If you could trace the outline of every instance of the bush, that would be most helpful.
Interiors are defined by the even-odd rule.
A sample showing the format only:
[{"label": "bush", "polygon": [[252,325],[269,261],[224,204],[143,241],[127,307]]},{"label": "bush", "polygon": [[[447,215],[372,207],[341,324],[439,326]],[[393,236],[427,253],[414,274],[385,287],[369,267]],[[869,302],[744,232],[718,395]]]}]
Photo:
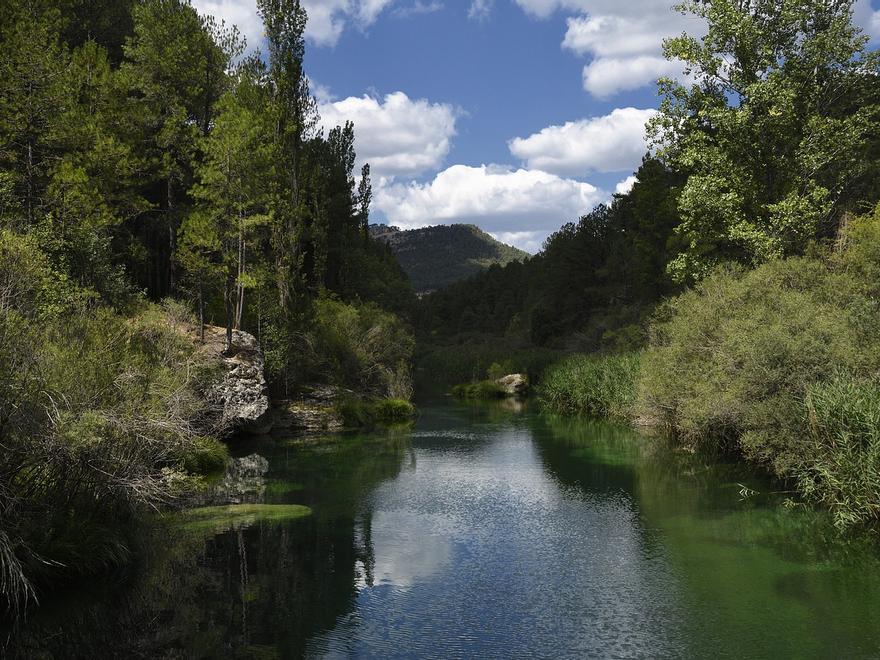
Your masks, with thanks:
[{"label": "bush", "polygon": [[804,453],[805,461],[798,469],[796,475],[799,487],[809,498],[822,502],[830,508],[837,524],[843,527],[880,519],[880,381],[854,378],[850,375],[842,374],[825,383],[811,385],[808,389],[803,408],[807,432]]},{"label": "bush", "polygon": [[225,469],[229,459],[228,447],[222,442],[211,436],[197,436],[182,450],[181,465],[186,472],[196,475],[213,475],[221,472]]},{"label": "bush", "polygon": [[376,419],[380,422],[388,423],[404,421],[412,417],[415,413],[415,407],[407,400],[390,398],[377,401],[373,404],[373,408]]},{"label": "bush", "polygon": [[622,419],[628,419],[632,412],[640,361],[638,354],[600,355],[579,355],[571,357],[549,368],[543,377],[539,389],[540,400],[547,409],[560,414],[581,414]]},{"label": "bush", "polygon": [[415,343],[411,332],[398,317],[371,304],[348,304],[331,297],[322,297],[315,302],[315,315],[309,330],[300,336],[301,377],[308,378],[349,388],[367,397],[409,399],[412,394],[410,364]]},{"label": "bush", "polygon": [[739,452],[771,469],[776,475],[794,481],[806,497],[829,506],[841,526],[880,518],[880,464],[878,460],[880,412],[880,391],[873,377],[880,365],[880,315],[870,292],[875,283],[864,281],[872,258],[864,243],[864,235],[876,236],[868,224],[857,223],[849,243],[828,263],[815,259],[795,258],[767,263],[751,271],[727,268],[717,271],[693,289],[670,301],[661,311],[652,328],[651,347],[645,352],[639,383],[639,412],[666,422],[681,440]]},{"label": "bush", "polygon": [[140,512],[169,502],[180,483],[195,484],[176,469],[184,456],[197,456],[203,466],[216,461],[217,448],[199,439],[201,421],[208,423],[208,404],[200,393],[208,384],[199,379],[207,374],[190,340],[174,329],[157,308],[148,306],[142,318],[126,319],[108,309],[95,306],[94,297],[61,281],[56,289],[51,286],[55,275],[30,241],[4,232],[0,237],[0,426],[3,436],[3,450],[0,454],[0,597],[11,610],[35,592],[33,584],[58,571],[86,573],[127,559],[126,535]]},{"label": "bush", "polygon": [[488,399],[503,398],[507,396],[506,390],[501,386],[492,380],[486,380],[470,383],[458,384],[452,388],[452,393],[456,398],[463,399]]},{"label": "bush", "polygon": [[336,407],[337,411],[341,417],[346,428],[353,428],[369,429],[374,427],[378,424],[393,424],[407,420],[413,417],[416,410],[414,405],[406,400],[393,398],[374,400],[365,400],[355,397],[349,397],[339,403]]},{"label": "bush", "polygon": [[868,365],[866,321],[874,313],[871,303],[859,294],[857,284],[846,275],[831,272],[819,261],[798,258],[768,263],[750,272],[729,269],[716,272],[695,288],[670,301],[653,327],[652,345],[645,355],[640,383],[641,410],[665,421],[686,439],[735,446],[748,433],[741,446],[749,456],[772,464],[778,473],[785,473],[798,452],[788,435],[800,427],[799,411],[807,385],[824,379],[835,366],[860,370]]}]

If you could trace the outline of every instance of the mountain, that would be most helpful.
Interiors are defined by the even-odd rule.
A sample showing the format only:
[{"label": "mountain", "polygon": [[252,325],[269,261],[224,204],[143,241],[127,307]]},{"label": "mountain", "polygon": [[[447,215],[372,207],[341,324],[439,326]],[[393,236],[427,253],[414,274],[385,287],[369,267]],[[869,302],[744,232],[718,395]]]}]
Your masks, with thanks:
[{"label": "mountain", "polygon": [[494,264],[504,265],[513,261],[522,261],[529,257],[528,253],[500,242],[473,225],[441,225],[411,230],[402,230],[394,226],[380,225],[370,225],[371,236],[389,246],[408,275],[416,292],[423,293],[438,289],[477,273]]}]

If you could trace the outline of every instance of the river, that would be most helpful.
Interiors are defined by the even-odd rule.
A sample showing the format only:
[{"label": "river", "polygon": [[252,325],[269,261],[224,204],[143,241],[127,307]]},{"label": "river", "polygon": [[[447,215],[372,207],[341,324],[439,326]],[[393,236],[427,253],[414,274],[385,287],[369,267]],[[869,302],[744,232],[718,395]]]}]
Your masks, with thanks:
[{"label": "river", "polygon": [[688,658],[877,657],[880,653],[880,554],[870,538],[839,538],[823,515],[792,504],[777,484],[735,462],[672,451],[665,443],[604,422],[546,417],[514,404],[458,405],[450,402],[424,406],[414,427],[361,435],[250,442],[238,452],[266,456],[269,467],[252,496],[269,503],[297,503],[312,507],[311,515],[295,520],[245,522],[200,534],[177,534],[173,527],[156,533],[143,562],[115,579],[53,596],[25,627],[25,653],[40,651],[58,657],[144,656],[195,657],[541,657]]}]

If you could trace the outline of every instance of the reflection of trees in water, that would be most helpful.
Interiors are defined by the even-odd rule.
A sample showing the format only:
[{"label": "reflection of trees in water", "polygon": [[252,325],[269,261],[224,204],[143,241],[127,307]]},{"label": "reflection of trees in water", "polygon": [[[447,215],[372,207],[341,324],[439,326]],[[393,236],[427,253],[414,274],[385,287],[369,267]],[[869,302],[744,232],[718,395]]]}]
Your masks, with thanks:
[{"label": "reflection of trees in water", "polygon": [[369,524],[371,513],[361,505],[380,482],[397,476],[406,453],[406,433],[383,437],[355,437],[299,447],[261,446],[255,449],[270,457],[269,485],[282,482],[294,485],[295,489],[267,488],[266,501],[309,504],[314,515],[299,520],[256,524],[228,531],[210,540],[181,528],[144,530],[139,563],[115,579],[89,585],[72,585],[68,593],[47,599],[18,635],[12,657],[149,657],[175,651],[186,657],[221,657],[262,652],[283,657],[300,656],[311,636],[334,627],[338,617],[352,610],[357,592],[357,566],[371,567],[373,563]]}]

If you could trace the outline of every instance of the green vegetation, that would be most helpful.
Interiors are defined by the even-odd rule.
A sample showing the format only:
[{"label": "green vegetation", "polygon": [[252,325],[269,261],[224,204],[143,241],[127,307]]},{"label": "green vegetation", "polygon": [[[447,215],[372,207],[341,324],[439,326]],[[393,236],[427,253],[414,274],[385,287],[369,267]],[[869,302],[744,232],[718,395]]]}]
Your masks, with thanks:
[{"label": "green vegetation", "polygon": [[187,532],[197,532],[201,534],[218,534],[232,528],[246,527],[258,523],[268,523],[286,521],[310,515],[312,510],[305,506],[292,504],[239,504],[233,505],[214,506],[193,508],[174,515],[183,521],[182,529]]},{"label": "green vegetation", "polygon": [[455,385],[452,389],[453,396],[462,399],[485,399],[502,398],[506,396],[506,390],[493,380],[485,380],[480,381]]},{"label": "green vegetation", "polygon": [[391,398],[379,399],[367,399],[356,397],[349,397],[338,403],[336,407],[347,429],[371,429],[379,425],[393,425],[411,420],[416,414],[416,407],[407,400]]},{"label": "green vegetation", "polygon": [[256,5],[265,25],[267,53],[247,56],[239,33],[198,12],[185,0],[152,0],[97,3],[3,0],[0,25],[0,327],[0,616],[18,612],[46,583],[128,561],[132,531],[147,511],[179,504],[225,466],[228,455],[211,423],[215,413],[207,395],[217,374],[187,332],[213,322],[226,328],[228,352],[235,329],[255,334],[266,360],[266,374],[271,395],[285,397],[310,380],[357,390],[372,398],[409,398],[412,337],[407,324],[415,299],[406,277],[388,250],[368,237],[371,191],[368,165],[355,182],[354,127],[349,123],[322,133],[304,67],[306,14],[297,0],[260,0]]},{"label": "green vegetation", "polygon": [[539,393],[541,404],[551,411],[561,414],[580,414],[621,419],[629,419],[632,415],[640,362],[638,354],[619,354],[615,355],[578,355],[567,358],[547,370],[542,378]]},{"label": "green vegetation", "polygon": [[474,225],[442,225],[411,230],[401,230],[383,225],[370,225],[370,232],[377,240],[388,245],[409,277],[413,287],[418,292],[434,291],[476,274],[496,264],[502,266],[515,261],[524,262],[530,255],[518,249],[500,242]]}]

